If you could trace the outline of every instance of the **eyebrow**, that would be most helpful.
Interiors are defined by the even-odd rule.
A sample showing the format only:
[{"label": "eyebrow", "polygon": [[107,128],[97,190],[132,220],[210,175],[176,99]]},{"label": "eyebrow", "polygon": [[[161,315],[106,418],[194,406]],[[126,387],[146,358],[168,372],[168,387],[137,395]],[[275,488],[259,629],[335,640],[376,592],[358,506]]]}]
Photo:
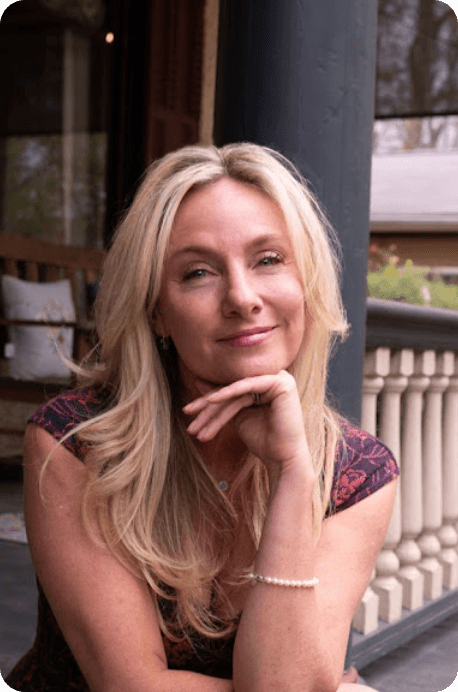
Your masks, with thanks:
[{"label": "eyebrow", "polygon": [[[171,258],[175,258],[185,254],[205,254],[213,256],[217,256],[218,252],[207,246],[195,245],[189,245],[178,250],[173,254]],[[260,246],[270,243],[276,243],[280,242],[284,243],[284,237],[276,234],[266,234],[256,238],[245,246],[249,250],[253,250]]]}]

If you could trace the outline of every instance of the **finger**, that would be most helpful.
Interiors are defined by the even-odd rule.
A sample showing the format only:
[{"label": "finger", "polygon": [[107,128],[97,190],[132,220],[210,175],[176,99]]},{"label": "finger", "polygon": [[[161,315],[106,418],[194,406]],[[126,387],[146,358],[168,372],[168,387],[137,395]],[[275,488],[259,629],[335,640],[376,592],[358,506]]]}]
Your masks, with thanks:
[{"label": "finger", "polygon": [[206,394],[183,407],[183,411],[188,415],[194,415],[205,408],[208,402],[213,403],[222,402],[249,393],[254,394],[258,394],[263,397],[261,403],[270,403],[279,393],[284,392],[286,393],[291,386],[291,382],[287,383],[288,377],[295,384],[293,379],[290,374],[285,371],[282,371],[276,375],[267,375],[248,377]]},{"label": "finger", "polygon": [[250,401],[246,395],[244,402],[242,398],[232,399],[231,401],[220,404],[210,404],[207,409],[200,413],[196,419],[191,424],[188,428],[188,431],[192,434],[198,434],[206,427],[210,425],[217,424],[218,421],[222,421],[222,425],[226,424],[237,412],[248,405]]},{"label": "finger", "polygon": [[[246,395],[233,400],[225,405],[213,410],[213,415],[205,420],[197,420],[193,422],[191,429],[187,428],[189,432],[196,435],[198,439],[202,441],[211,439],[232,419],[243,409],[250,407],[252,403],[252,399],[251,395]],[[193,426],[197,421],[197,426]]]},{"label": "finger", "polygon": [[195,415],[199,413],[203,410],[208,406],[208,401],[203,397],[201,397],[188,404],[182,408],[183,412],[187,415]]},{"label": "finger", "polygon": [[260,388],[266,389],[267,386],[272,384],[274,376],[258,376],[253,378],[246,378],[224,387],[213,391],[198,398],[183,407],[184,413],[188,415],[195,415],[206,407],[208,403],[220,403],[248,393],[261,395],[261,391],[254,391]]},{"label": "finger", "polygon": [[214,438],[239,412],[244,409],[246,410],[246,406],[231,406],[230,408],[226,408],[220,415],[214,418],[198,433],[197,438],[201,441],[208,441]]},{"label": "finger", "polygon": [[[188,432],[191,434],[197,434],[211,419],[215,418],[223,407],[227,405],[228,401],[225,400],[220,402],[209,402],[207,398],[203,397],[182,408],[187,415],[195,415],[197,416],[187,428]],[[248,399],[248,403],[243,405],[249,405],[253,404],[253,398]],[[230,398],[234,401],[234,396]]]},{"label": "finger", "polygon": [[238,381],[232,384],[213,392],[205,397],[211,403],[221,402],[229,399],[247,394],[258,394],[261,396],[265,395],[269,396],[269,390],[277,383],[277,377],[274,375],[266,375],[247,378]]},{"label": "finger", "polygon": [[188,432],[192,434],[196,434],[205,425],[216,415],[222,406],[221,404],[210,404],[206,402],[205,406],[200,412],[196,412],[197,414],[196,418],[191,422],[187,428]]}]

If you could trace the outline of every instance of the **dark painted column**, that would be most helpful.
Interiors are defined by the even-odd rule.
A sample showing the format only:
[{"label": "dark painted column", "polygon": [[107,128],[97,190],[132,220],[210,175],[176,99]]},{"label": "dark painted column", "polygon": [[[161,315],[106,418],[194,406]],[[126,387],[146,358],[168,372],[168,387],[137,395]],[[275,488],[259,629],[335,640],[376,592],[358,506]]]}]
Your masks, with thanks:
[{"label": "dark painted column", "polygon": [[311,183],[338,233],[343,247],[344,261],[343,296],[352,330],[351,336],[339,350],[332,364],[329,387],[337,399],[339,408],[352,419],[358,421],[360,416],[365,334],[366,263],[368,236],[370,172],[376,38],[377,0],[226,0],[222,0],[221,6],[215,127],[215,143],[219,145],[237,141],[250,141],[273,147],[291,159]]}]

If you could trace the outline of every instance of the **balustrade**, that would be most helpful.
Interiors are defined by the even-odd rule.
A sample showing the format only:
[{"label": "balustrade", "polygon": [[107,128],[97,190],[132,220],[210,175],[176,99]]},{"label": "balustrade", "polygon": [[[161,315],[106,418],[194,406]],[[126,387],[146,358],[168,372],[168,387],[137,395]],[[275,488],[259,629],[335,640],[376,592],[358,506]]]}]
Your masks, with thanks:
[{"label": "balustrade", "polygon": [[390,623],[400,620],[403,612],[417,610],[444,596],[444,590],[458,589],[458,352],[450,350],[419,349],[415,343],[415,348],[369,348],[366,353],[362,408],[362,428],[379,437],[393,452],[402,469],[396,502],[386,540],[377,560],[375,573],[356,613],[353,624],[355,630],[366,635],[376,630],[380,619]]}]

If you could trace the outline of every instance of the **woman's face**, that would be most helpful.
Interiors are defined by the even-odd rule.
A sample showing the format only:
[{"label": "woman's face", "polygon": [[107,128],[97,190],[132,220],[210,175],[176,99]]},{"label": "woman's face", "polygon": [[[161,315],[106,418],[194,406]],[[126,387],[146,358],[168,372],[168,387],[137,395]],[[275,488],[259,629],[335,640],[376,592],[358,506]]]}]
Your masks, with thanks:
[{"label": "woman's face", "polygon": [[185,198],[178,211],[172,228],[156,315],[156,333],[172,338],[178,353],[182,379],[191,395],[198,395],[203,391],[195,386],[197,380],[219,385],[227,384],[245,377],[264,374],[274,374],[291,365],[299,350],[305,332],[305,313],[304,294],[283,214],[274,202],[261,192],[228,178],[222,179],[193,191]]}]

